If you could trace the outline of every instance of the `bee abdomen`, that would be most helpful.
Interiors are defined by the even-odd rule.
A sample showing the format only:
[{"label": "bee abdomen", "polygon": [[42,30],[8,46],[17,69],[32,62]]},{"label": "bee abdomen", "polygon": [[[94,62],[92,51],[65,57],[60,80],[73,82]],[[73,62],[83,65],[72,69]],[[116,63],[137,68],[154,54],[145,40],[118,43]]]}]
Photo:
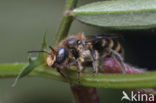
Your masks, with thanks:
[{"label": "bee abdomen", "polygon": [[122,56],[124,56],[124,51],[121,45],[118,40],[108,39],[103,39],[101,40],[95,44],[93,44],[93,48],[99,51],[101,55],[104,51],[106,50],[104,49],[111,49],[117,52]]},{"label": "bee abdomen", "polygon": [[114,44],[113,42],[113,47],[111,49],[117,52],[122,56],[124,56],[124,50],[120,43],[118,42],[120,41],[114,40],[113,39]]}]

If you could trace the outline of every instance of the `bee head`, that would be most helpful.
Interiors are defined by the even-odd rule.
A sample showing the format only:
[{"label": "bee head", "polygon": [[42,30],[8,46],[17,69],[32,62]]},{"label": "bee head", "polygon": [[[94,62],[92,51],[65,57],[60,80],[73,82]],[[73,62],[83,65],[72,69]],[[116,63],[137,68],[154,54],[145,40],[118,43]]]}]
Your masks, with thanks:
[{"label": "bee head", "polygon": [[49,45],[50,51],[41,51],[43,50],[35,51],[28,51],[28,53],[47,53],[48,54],[47,61],[48,66],[53,66],[53,65],[56,60],[56,51],[50,46]]},{"label": "bee head", "polygon": [[55,49],[54,49],[50,46],[49,45],[50,50],[49,54],[47,58],[47,62],[48,66],[51,66],[49,67],[53,66],[53,65],[56,60],[56,53]]}]

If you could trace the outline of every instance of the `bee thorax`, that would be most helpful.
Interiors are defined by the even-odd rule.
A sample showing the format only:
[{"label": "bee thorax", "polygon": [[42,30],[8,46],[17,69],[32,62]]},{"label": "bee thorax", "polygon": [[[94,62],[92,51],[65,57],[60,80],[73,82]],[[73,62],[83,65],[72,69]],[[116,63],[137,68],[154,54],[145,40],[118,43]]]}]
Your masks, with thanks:
[{"label": "bee thorax", "polygon": [[91,57],[91,53],[90,50],[83,50],[85,51],[81,51],[81,54],[80,52],[81,57],[86,58],[90,58]]}]

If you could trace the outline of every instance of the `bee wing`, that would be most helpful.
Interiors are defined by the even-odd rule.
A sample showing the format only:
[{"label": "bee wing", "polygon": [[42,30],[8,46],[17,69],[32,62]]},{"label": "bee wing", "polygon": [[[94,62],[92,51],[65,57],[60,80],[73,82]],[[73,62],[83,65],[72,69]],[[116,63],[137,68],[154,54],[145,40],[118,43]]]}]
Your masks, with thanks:
[{"label": "bee wing", "polygon": [[102,39],[119,39],[121,37],[119,35],[115,34],[108,34],[110,33],[107,34],[106,33],[99,35],[95,35],[87,36],[87,38],[86,42],[97,42]]}]

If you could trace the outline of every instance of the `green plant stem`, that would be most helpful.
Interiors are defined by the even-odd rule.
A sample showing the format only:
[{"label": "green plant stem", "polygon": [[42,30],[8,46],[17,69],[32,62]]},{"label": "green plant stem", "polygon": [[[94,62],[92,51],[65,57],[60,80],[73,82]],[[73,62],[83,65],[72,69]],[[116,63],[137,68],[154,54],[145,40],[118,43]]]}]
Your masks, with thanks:
[{"label": "green plant stem", "polygon": [[71,12],[69,11],[76,7],[77,1],[78,0],[66,0],[66,6],[65,4],[64,14],[61,20],[60,24],[56,33],[55,42],[55,44],[63,38],[67,36],[68,34],[68,32],[70,28],[71,24],[73,20],[73,17],[68,15],[68,12]]},{"label": "green plant stem", "polygon": [[[152,88],[156,87],[156,71],[152,71],[154,72],[149,72],[138,74],[104,74],[100,73],[96,74],[88,73],[82,73],[81,78],[81,83],[79,83],[83,86],[95,87],[102,88],[139,88]],[[60,81],[65,81],[56,70],[48,67],[40,66],[36,68],[28,75],[31,76],[35,76],[48,78]],[[15,77],[17,76],[19,72],[26,64],[0,64],[0,78]],[[77,72],[75,71],[61,71],[67,74],[70,80],[72,84],[78,84],[77,76]]]}]

